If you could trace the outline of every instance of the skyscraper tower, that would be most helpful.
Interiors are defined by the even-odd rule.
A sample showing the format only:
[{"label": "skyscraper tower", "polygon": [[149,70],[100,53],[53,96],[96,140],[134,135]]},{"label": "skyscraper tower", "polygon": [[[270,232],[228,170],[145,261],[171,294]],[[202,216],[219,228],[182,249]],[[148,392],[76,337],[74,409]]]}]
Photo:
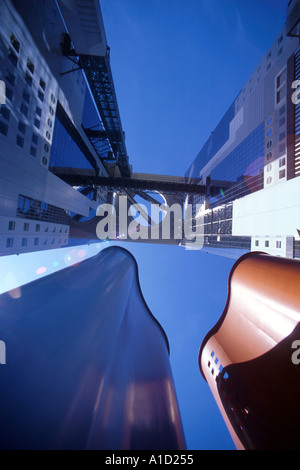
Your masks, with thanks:
[{"label": "skyscraper tower", "polygon": [[248,253],[241,257],[235,264],[230,274],[228,285],[228,297],[224,311],[219,320],[206,336],[201,345],[199,356],[200,369],[212,392],[235,444],[238,449],[274,449],[298,449],[300,436],[299,428],[300,410],[298,403],[298,396],[300,384],[300,368],[299,364],[300,348],[300,300],[299,295],[300,261],[258,253]]},{"label": "skyscraper tower", "polygon": [[[95,215],[98,204],[107,201],[108,193],[105,187],[94,187],[91,183],[92,176],[129,176],[130,170],[123,131],[110,66],[110,59],[99,1],[70,2],[50,0],[46,2],[35,0],[28,2],[16,0],[2,0],[1,5],[0,49],[2,58],[0,66],[1,93],[0,134],[1,153],[0,160],[1,171],[0,200],[0,255],[5,255],[58,248],[87,242],[70,233],[71,223],[85,222]],[[66,183],[63,178],[66,171],[84,175],[84,185],[77,186]],[[99,139],[92,138],[92,132],[98,132]]]},{"label": "skyscraper tower", "polygon": [[139,282],[136,262],[130,253],[120,247],[111,247],[101,251],[98,256],[21,287],[18,299],[7,293],[0,295],[1,327],[1,340],[6,344],[6,365],[1,365],[0,412],[1,426],[0,445],[1,449],[38,449],[173,450],[185,449],[185,442],[169,359],[169,344],[165,332],[150,311],[143,297]]},{"label": "skyscraper tower", "polygon": [[208,179],[212,185],[217,180],[221,186],[219,194],[209,198],[209,204],[202,196],[194,197],[194,202],[202,205],[204,212],[198,216],[195,211],[196,222],[203,226],[205,251],[236,258],[247,252],[261,250],[275,256],[299,258],[300,203],[299,194],[299,154],[298,149],[299,119],[299,27],[300,9],[298,0],[292,0],[288,6],[286,23],[231,105],[226,112],[188,169],[186,176],[192,178],[200,178],[204,184]]}]

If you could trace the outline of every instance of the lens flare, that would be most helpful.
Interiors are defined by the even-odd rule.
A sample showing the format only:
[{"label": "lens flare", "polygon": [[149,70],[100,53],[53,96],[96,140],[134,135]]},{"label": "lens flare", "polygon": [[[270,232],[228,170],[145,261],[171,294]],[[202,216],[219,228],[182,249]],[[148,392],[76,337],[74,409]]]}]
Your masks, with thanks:
[{"label": "lens flare", "polygon": [[20,298],[21,296],[21,291],[20,287],[18,287],[13,289],[9,291],[8,290],[8,294],[9,294],[11,298],[16,299]]},{"label": "lens flare", "polygon": [[48,269],[44,266],[42,267],[41,267],[36,270],[36,274],[40,275],[45,273],[47,270]]}]

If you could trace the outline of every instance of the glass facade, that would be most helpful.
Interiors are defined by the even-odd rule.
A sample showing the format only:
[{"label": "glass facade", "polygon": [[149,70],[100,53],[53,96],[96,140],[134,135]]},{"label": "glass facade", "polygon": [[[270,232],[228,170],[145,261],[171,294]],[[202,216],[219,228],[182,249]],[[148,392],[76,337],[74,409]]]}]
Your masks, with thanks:
[{"label": "glass facade", "polygon": [[93,169],[93,168],[82,151],[79,148],[60,121],[58,117],[56,117],[55,122],[53,135],[53,139],[51,148],[50,161],[49,167],[67,167],[83,169]]},{"label": "glass facade", "polygon": [[199,177],[201,169],[205,166],[229,139],[230,123],[234,117],[235,113],[235,104],[233,103],[227,111],[223,117],[210,137],[205,144],[189,169],[186,174],[186,176],[191,177]]},{"label": "glass facade", "polygon": [[258,175],[263,170],[264,164],[264,123],[263,123],[254,131],[239,145],[230,153],[227,156],[211,173],[211,178],[215,180],[224,180],[234,182],[238,182],[244,180],[245,178]]},{"label": "glass facade", "polygon": [[23,195],[19,195],[16,216],[17,217],[34,220],[39,220],[47,222],[63,224],[68,224],[69,219],[66,213],[63,209],[56,207],[52,205]]}]

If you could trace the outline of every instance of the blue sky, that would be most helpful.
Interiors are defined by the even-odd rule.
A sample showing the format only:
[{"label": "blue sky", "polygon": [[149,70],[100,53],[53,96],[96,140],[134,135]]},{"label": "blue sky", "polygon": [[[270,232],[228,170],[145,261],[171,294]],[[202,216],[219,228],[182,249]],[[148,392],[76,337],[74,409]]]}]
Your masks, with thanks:
[{"label": "blue sky", "polygon": [[[111,64],[128,153],[134,172],[183,175],[219,121],[239,92],[284,25],[288,0],[184,0],[100,0],[108,42],[111,49]],[[210,391],[198,368],[198,350],[205,335],[222,314],[227,299],[227,279],[235,260],[196,251],[189,251],[176,247],[127,243],[123,245],[136,257],[139,267],[141,287],[148,305],[167,333],[170,343],[170,355],[188,449],[234,449],[233,443]]]}]

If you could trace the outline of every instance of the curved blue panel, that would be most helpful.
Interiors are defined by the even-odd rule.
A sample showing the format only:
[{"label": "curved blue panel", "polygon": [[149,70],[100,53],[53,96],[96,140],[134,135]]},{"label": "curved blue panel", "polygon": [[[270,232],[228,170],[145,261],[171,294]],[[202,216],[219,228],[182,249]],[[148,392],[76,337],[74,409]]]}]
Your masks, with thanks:
[{"label": "curved blue panel", "polygon": [[22,287],[20,298],[13,298],[7,293],[0,296],[0,337],[6,344],[6,365],[0,365],[0,413],[1,427],[0,448],[5,449],[181,449],[186,448],[169,361],[168,342],[164,331],[148,309],[140,289],[136,262],[130,253],[118,247],[112,247],[102,251],[95,257]]}]

